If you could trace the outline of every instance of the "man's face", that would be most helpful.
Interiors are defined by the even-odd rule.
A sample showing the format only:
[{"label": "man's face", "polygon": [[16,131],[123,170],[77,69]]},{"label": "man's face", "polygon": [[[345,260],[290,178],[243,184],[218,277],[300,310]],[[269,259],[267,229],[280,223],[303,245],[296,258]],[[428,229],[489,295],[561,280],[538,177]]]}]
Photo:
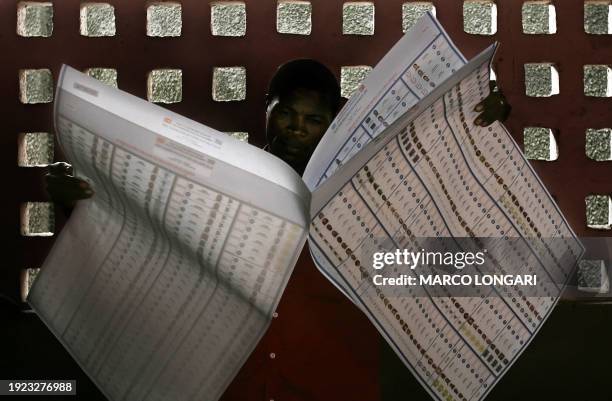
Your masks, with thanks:
[{"label": "man's face", "polygon": [[314,150],[333,119],[333,113],[329,104],[318,91],[306,89],[297,89],[284,96],[272,99],[267,109],[267,138],[269,142],[271,153],[285,161],[301,174]]}]

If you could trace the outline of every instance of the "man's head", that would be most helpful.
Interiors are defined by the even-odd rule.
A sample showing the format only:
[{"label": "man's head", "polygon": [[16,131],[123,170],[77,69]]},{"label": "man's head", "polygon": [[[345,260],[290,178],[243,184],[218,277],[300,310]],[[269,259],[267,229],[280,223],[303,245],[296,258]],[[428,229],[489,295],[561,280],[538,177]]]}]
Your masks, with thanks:
[{"label": "man's head", "polygon": [[271,81],[268,93],[267,106],[266,136],[270,151],[293,167],[298,173],[302,173],[312,153],[333,119],[339,108],[340,102],[340,88],[334,75],[323,65],[313,60],[294,60],[281,66]]}]

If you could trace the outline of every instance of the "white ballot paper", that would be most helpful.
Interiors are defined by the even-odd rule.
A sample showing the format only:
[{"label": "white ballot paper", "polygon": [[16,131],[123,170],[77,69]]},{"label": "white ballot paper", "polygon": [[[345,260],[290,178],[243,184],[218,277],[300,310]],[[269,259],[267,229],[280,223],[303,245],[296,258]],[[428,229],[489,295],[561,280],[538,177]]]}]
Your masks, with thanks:
[{"label": "white ballot paper", "polygon": [[[525,349],[554,308],[585,249],[508,132],[498,121],[483,129],[473,123],[478,114],[473,108],[489,94],[490,61],[496,48],[492,46],[467,63],[436,20],[428,13],[408,35],[413,41],[400,41],[368,76],[328,130],[307,167],[304,180],[313,192],[309,241],[311,253],[319,269],[360,307],[427,391],[436,400],[482,400]],[[473,287],[456,296],[445,285],[401,286],[387,287],[374,285],[373,276],[380,272],[372,268],[372,251],[441,251],[427,248],[432,243],[449,242],[453,251],[469,244],[488,253],[486,260],[494,272],[530,274],[539,278],[535,288],[506,285]],[[414,270],[398,265],[390,267],[418,281],[419,266]]]},{"label": "white ballot paper", "polygon": [[40,277],[28,298],[36,312],[110,400],[217,400],[265,331],[306,238],[310,194],[299,177],[280,160],[256,148],[135,97],[110,88],[66,66],[59,79],[55,115],[59,142],[78,172],[93,182],[96,193],[92,200],[79,202],[42,268]]},{"label": "white ballot paper", "polygon": [[[482,400],[525,349],[551,313],[584,250],[562,214],[504,127],[497,122],[485,128],[473,125],[476,105],[489,95],[489,71],[494,45],[468,63],[429,13],[382,59],[336,118],[312,157],[302,181],[288,165],[263,151],[135,97],[102,84],[70,68],[63,68],[58,84],[55,117],[59,143],[79,174],[91,182],[97,194],[90,200],[79,203],[44,264],[28,298],[35,311],[110,400],[218,400],[265,331],[307,236],[315,265],[364,312],[435,400]],[[375,283],[372,252],[428,249],[432,239],[440,239],[444,249],[487,249],[488,271],[527,274],[540,277],[534,288],[495,284],[469,287],[471,292],[458,295],[443,284],[384,286]],[[421,271],[392,266],[385,268],[415,279]]]}]

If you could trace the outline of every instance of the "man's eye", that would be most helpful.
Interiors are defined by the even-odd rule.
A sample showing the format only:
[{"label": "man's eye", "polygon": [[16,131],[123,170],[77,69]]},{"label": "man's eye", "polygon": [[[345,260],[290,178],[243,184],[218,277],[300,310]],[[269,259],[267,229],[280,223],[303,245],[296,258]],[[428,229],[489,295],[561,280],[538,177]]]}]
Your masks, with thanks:
[{"label": "man's eye", "polygon": [[319,125],[323,123],[323,120],[321,118],[315,117],[309,117],[308,120],[310,123],[315,124],[319,124]]}]

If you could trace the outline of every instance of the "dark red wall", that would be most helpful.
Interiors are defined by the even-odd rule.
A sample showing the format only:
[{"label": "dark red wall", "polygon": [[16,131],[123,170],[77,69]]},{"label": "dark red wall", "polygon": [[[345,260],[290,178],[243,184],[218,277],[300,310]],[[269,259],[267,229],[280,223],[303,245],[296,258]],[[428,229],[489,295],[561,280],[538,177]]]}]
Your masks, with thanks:
[{"label": "dark red wall", "polygon": [[[117,68],[119,75],[119,88],[141,97],[146,97],[146,75],[149,70],[161,67],[181,68],[183,72],[183,102],[168,106],[174,111],[223,131],[249,131],[251,144],[263,146],[264,98],[267,83],[277,66],[292,58],[309,57],[323,61],[339,75],[340,65],[374,65],[401,36],[401,0],[377,0],[375,35],[362,37],[342,35],[342,0],[313,0],[312,32],[310,36],[276,34],[276,2],[271,0],[247,0],[247,35],[241,38],[213,37],[209,29],[210,2],[202,0],[183,0],[183,32],[180,38],[148,38],[145,34],[145,1],[108,1],[116,7],[117,35],[111,38],[87,38],[79,35],[79,0],[54,1],[54,29],[52,38],[23,38],[16,35],[16,1],[0,1],[0,108],[3,122],[0,132],[0,158],[3,190],[0,199],[0,238],[4,249],[0,275],[0,293],[18,300],[18,278],[20,269],[40,266],[54,238],[22,237],[19,232],[19,205],[24,201],[47,201],[41,185],[42,168],[17,168],[17,137],[19,132],[52,131],[52,105],[23,105],[18,100],[18,70],[24,68],[50,68],[56,80],[62,62],[80,69],[97,66]],[[556,1],[558,34],[552,35],[524,35],[521,28],[521,0],[498,0],[498,33],[491,37],[464,34],[462,24],[462,0],[433,0],[439,19],[467,57],[471,57],[495,40],[502,42],[495,65],[500,85],[514,110],[506,125],[520,145],[523,126],[542,126],[558,129],[560,152],[559,161],[532,163],[579,236],[612,236],[611,231],[603,232],[586,229],[584,197],[590,193],[607,194],[612,193],[612,162],[592,162],[584,156],[585,128],[612,127],[611,99],[585,97],[583,93],[583,64],[612,64],[612,36],[587,35],[583,29],[583,0]],[[36,358],[38,353],[54,359],[71,373],[67,377],[86,381],[68,357],[34,317],[23,318],[9,313],[3,341],[14,351],[13,359],[0,358],[10,366],[3,378],[26,376],[34,378],[49,377],[44,368],[40,376],[20,355]],[[210,96],[213,66],[247,66],[247,100],[239,102],[217,103]],[[525,96],[523,64],[529,62],[555,62],[560,72],[560,94],[550,98],[530,98]],[[62,224],[62,214],[58,211],[58,231]]]}]

